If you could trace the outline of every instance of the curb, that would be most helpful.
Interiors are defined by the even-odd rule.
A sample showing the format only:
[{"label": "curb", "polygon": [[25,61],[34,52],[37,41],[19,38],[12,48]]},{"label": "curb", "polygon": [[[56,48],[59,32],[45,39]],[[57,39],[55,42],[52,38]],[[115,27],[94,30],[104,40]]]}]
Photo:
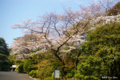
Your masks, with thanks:
[{"label": "curb", "polygon": [[34,80],[42,80],[40,79],[34,78],[28,75],[29,77],[30,78]]}]

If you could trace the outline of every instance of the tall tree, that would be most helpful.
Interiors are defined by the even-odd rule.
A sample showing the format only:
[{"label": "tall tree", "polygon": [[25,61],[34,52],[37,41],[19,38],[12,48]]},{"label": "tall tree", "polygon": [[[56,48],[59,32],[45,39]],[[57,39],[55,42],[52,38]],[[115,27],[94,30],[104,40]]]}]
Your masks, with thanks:
[{"label": "tall tree", "polygon": [[[64,77],[66,76],[67,72],[65,70],[66,68],[64,58],[61,58],[60,53],[61,48],[68,43],[69,43],[73,41],[78,41],[82,43],[80,43],[81,45],[84,41],[85,40],[81,41],[83,40],[78,38],[81,38],[76,36],[81,36],[81,34],[85,32],[84,29],[89,23],[92,18],[99,17],[97,16],[101,13],[100,10],[97,10],[97,12],[95,12],[96,10],[94,9],[99,9],[97,5],[96,7],[92,5],[91,5],[88,7],[81,7],[80,11],[74,11],[70,9],[64,11],[66,12],[62,14],[49,13],[39,18],[41,19],[37,21],[33,21],[29,20],[23,22],[23,24],[16,24],[12,27],[15,28],[21,28],[26,30],[24,31],[30,34],[38,34],[41,38],[42,39],[37,39],[38,43],[39,42],[38,46],[45,47],[46,49],[46,45],[48,47],[50,51],[52,51],[53,54],[58,60],[61,64],[62,66],[62,70],[61,70]],[[35,44],[36,42],[37,41],[32,41],[32,44]],[[70,29],[70,28],[72,28],[71,32]],[[80,54],[79,52],[78,56]]]},{"label": "tall tree", "polygon": [[120,14],[120,2],[116,3],[113,7],[109,9],[107,15],[115,15]]},{"label": "tall tree", "polygon": [[2,38],[0,38],[0,53],[1,53],[8,56],[9,55],[9,51],[6,43],[4,39]]},{"label": "tall tree", "polygon": [[108,24],[104,26],[100,26],[96,28],[97,29],[93,31],[93,32],[89,34],[87,38],[87,42],[86,42],[83,44],[82,45],[81,51],[85,54],[84,55],[79,57],[80,61],[79,59],[80,62],[78,66],[78,72],[76,76],[79,78],[86,79],[101,79],[101,77],[109,76],[110,77],[117,77],[117,80],[119,80],[120,78],[120,41],[119,43],[120,39],[120,23],[111,23],[113,24]]}]

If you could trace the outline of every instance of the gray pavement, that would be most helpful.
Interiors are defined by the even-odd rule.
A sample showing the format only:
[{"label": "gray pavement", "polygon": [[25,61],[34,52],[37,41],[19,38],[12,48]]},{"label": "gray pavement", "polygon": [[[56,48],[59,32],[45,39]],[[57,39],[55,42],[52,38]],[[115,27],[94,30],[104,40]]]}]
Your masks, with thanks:
[{"label": "gray pavement", "polygon": [[1,71],[0,72],[0,80],[31,80],[33,79],[29,78],[27,74],[25,74],[14,72],[8,71],[10,72],[5,71],[7,72]]}]

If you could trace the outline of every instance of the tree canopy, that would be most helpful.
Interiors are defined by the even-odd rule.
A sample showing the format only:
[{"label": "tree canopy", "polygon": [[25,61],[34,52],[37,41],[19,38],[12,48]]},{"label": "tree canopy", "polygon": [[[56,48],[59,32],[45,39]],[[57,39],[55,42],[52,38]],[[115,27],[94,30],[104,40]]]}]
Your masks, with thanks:
[{"label": "tree canopy", "polygon": [[9,54],[9,53],[6,42],[5,41],[3,38],[0,38],[0,53],[8,56]]},{"label": "tree canopy", "polygon": [[80,47],[82,47],[81,51],[85,54],[84,55],[79,57],[80,62],[78,66],[78,72],[76,76],[76,77],[84,79],[101,79],[102,75],[103,77],[106,76],[110,76],[110,77],[114,76],[118,77],[118,80],[120,79],[120,64],[119,66],[120,62],[120,41],[119,43],[120,39],[120,23],[111,23],[113,24],[109,24],[104,26],[98,26],[94,31],[89,34],[87,38],[87,42],[86,42]]},{"label": "tree canopy", "polygon": [[120,14],[120,2],[118,2],[118,3],[113,6],[113,7],[108,10],[108,14],[106,15],[115,15]]},{"label": "tree canopy", "polygon": [[[40,19],[35,21],[29,20],[25,21],[21,24],[16,24],[11,27],[14,28],[24,29],[24,33],[27,34],[22,37],[17,38],[14,42],[12,48],[13,53],[22,53],[20,54],[29,53],[34,54],[43,53],[45,54],[41,57],[42,59],[37,58],[39,59],[37,63],[33,63],[33,59],[26,59],[21,67],[27,72],[30,72],[30,75],[32,75],[35,77],[39,73],[41,77],[46,77],[51,75],[50,73],[54,74],[52,69],[59,68],[61,71],[62,75],[66,80],[66,77],[73,77],[77,70],[77,65],[79,71],[77,75],[78,78],[82,77],[82,78],[86,79],[91,75],[91,71],[93,72],[92,77],[90,77],[95,79],[100,78],[103,72],[100,71],[99,68],[102,64],[100,63],[104,57],[99,59],[99,56],[95,54],[97,54],[100,49],[101,51],[103,47],[106,49],[110,47],[111,48],[107,50],[109,55],[109,50],[114,47],[109,46],[109,37],[108,35],[106,39],[106,44],[104,41],[104,35],[101,39],[102,34],[106,34],[107,35],[107,34],[104,30],[104,33],[99,33],[97,32],[88,37],[88,42],[84,43],[86,39],[88,32],[87,34],[87,30],[94,27],[90,26],[92,21],[99,17],[103,16],[104,17],[102,8],[100,5],[96,4],[90,4],[88,7],[80,6],[80,10],[76,11],[74,11],[71,9],[65,10],[64,14],[48,13],[38,18]],[[81,54],[81,52],[86,55],[79,57],[83,57],[80,60],[82,63],[78,65],[78,58]],[[81,44],[83,44],[81,50],[79,49]],[[37,66],[38,70],[34,69],[33,68]],[[44,70],[48,70],[48,72],[44,73]],[[104,67],[100,70],[105,70]],[[101,73],[99,76],[98,72]],[[85,63],[82,61],[86,61]],[[92,62],[91,64],[88,62]],[[94,63],[93,67],[92,63]],[[88,68],[85,66],[89,66]],[[52,53],[49,55],[47,54]],[[108,7],[110,6],[105,6]],[[111,40],[111,35],[110,38]],[[52,55],[51,57],[49,56]],[[95,72],[94,70],[95,67]]]}]

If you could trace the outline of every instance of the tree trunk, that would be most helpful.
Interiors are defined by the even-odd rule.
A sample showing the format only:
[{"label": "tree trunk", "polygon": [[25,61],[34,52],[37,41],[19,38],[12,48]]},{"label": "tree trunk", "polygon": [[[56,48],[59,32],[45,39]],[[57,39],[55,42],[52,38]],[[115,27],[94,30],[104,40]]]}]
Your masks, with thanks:
[{"label": "tree trunk", "polygon": [[66,74],[67,76],[67,71],[65,71],[65,68],[67,68],[63,66],[61,72],[62,70],[62,74],[63,80],[66,80],[67,79]]},{"label": "tree trunk", "polygon": [[77,55],[76,60],[75,67],[76,65],[75,69],[77,70],[77,66],[79,61],[78,58],[80,56],[81,52],[79,51]]}]

